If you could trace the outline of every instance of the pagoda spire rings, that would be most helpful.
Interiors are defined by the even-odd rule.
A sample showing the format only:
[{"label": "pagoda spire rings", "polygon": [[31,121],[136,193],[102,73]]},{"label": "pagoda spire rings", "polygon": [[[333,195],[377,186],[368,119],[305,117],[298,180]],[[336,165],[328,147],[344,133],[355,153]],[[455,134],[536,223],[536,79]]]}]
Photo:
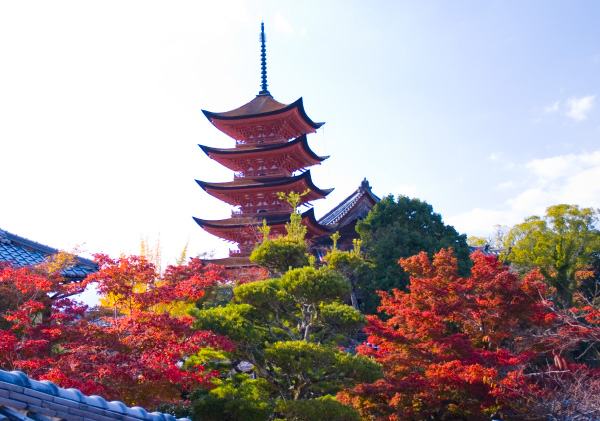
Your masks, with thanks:
[{"label": "pagoda spire rings", "polygon": [[261,90],[258,95],[270,95],[270,93],[267,89],[268,84],[267,83],[267,75],[266,52],[266,37],[264,29],[264,22],[261,22],[261,32],[260,36],[261,48]]}]

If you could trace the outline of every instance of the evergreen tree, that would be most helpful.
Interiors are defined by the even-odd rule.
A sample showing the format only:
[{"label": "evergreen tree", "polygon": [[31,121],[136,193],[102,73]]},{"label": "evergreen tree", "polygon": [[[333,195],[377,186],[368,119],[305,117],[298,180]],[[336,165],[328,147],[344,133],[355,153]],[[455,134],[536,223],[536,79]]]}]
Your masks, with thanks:
[{"label": "evergreen tree", "polygon": [[[203,310],[195,309],[196,327],[224,335],[236,344],[236,350],[226,354],[229,367],[235,369],[250,362],[253,373],[261,383],[255,386],[254,404],[263,403],[265,408],[275,408],[275,416],[298,420],[339,419],[350,420],[359,418],[356,411],[332,399],[338,392],[359,382],[372,382],[381,376],[380,367],[370,358],[343,351],[351,342],[350,338],[365,324],[366,319],[359,311],[346,304],[351,290],[350,282],[344,275],[328,266],[314,267],[314,259],[307,265],[306,248],[299,214],[295,210],[287,227],[288,236],[270,240],[265,229],[265,239],[252,255],[252,259],[267,266],[274,272],[283,274],[276,278],[239,285],[233,289],[234,299],[225,306]],[[225,386],[222,380],[208,398],[194,403],[198,419],[203,419],[203,411],[209,406],[225,404],[216,390]],[[235,392],[239,405],[249,399]],[[226,419],[248,419],[234,416]]]},{"label": "evergreen tree", "polygon": [[432,206],[420,200],[399,196],[397,201],[390,195],[381,200],[363,221],[358,222],[356,230],[360,235],[367,260],[373,265],[369,268],[361,270],[359,283],[363,292],[364,310],[367,314],[375,314],[380,301],[376,291],[390,292],[394,289],[405,290],[409,283],[409,276],[398,264],[398,260],[424,252],[431,258],[443,248],[452,248],[458,260],[459,273],[463,276],[468,276],[470,267],[469,250],[465,235],[459,235],[453,227],[444,224],[440,215],[434,212]]}]

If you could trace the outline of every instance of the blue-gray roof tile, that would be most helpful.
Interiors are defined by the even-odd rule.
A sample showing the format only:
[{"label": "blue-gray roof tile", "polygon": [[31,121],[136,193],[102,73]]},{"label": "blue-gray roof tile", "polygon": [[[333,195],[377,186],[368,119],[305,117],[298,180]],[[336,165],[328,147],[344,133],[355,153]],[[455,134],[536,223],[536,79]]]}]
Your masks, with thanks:
[{"label": "blue-gray roof tile", "polygon": [[[86,396],[80,391],[76,389],[66,389],[60,388],[48,381],[39,382],[28,378],[24,373],[17,371],[8,372],[0,369],[0,420],[21,421],[43,421],[50,417],[54,420],[95,420],[99,421],[126,420],[136,421],[145,420],[157,420],[164,421],[176,420],[172,415],[158,412],[148,413],[143,407],[128,407],[121,402],[117,401],[108,402],[98,395]],[[180,418],[179,421],[191,421],[186,418]]]},{"label": "blue-gray roof tile", "polygon": [[[13,234],[0,229],[0,260],[19,267],[36,265],[44,262],[47,257],[60,252],[58,250]],[[96,272],[98,268],[96,263],[87,259],[77,257],[75,265],[72,267],[63,271],[62,275],[69,278],[80,280],[92,273]]]}]

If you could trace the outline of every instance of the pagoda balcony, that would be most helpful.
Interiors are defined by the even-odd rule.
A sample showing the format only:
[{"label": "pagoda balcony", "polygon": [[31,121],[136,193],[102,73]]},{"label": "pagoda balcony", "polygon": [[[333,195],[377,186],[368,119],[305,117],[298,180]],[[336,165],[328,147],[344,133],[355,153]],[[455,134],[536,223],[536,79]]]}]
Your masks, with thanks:
[{"label": "pagoda balcony", "polygon": [[282,135],[276,134],[265,135],[264,133],[255,133],[249,135],[246,139],[236,140],[236,148],[243,147],[249,145],[266,144],[270,144],[285,143],[289,140]]},{"label": "pagoda balcony", "polygon": [[232,257],[243,257],[250,256],[250,255],[252,251],[236,250],[231,250],[230,248],[229,252],[229,256]]},{"label": "pagoda balcony", "polygon": [[238,179],[250,177],[274,176],[279,177],[291,177],[293,172],[282,169],[264,169],[260,170],[243,172],[236,172],[234,175],[234,181]]}]

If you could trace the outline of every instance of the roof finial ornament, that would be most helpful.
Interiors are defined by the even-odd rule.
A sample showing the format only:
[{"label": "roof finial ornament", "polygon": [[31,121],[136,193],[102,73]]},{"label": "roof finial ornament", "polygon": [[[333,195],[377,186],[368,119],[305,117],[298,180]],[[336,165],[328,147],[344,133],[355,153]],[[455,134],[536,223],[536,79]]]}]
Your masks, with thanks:
[{"label": "roof finial ornament", "polygon": [[270,93],[267,89],[268,84],[267,83],[267,77],[266,54],[266,36],[264,30],[264,22],[261,22],[261,32],[260,36],[261,48],[261,92],[260,90],[259,95],[265,94],[270,95]]}]

